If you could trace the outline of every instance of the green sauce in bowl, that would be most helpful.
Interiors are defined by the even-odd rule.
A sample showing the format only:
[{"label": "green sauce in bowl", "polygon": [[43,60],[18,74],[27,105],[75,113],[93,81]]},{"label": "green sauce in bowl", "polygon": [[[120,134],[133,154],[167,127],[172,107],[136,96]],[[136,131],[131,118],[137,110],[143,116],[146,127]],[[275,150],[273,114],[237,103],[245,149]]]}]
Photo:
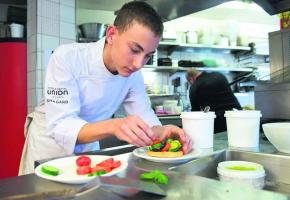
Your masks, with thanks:
[{"label": "green sauce in bowl", "polygon": [[229,166],[225,168],[232,170],[245,171],[254,171],[257,169],[254,167],[240,166]]}]

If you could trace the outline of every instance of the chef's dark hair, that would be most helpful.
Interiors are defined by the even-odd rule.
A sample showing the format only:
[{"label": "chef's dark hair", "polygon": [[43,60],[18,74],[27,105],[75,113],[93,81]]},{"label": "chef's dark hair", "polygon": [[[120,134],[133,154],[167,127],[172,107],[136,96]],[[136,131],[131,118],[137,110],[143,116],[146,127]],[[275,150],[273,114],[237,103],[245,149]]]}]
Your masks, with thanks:
[{"label": "chef's dark hair", "polygon": [[117,27],[118,31],[123,32],[132,25],[132,24],[134,20],[143,25],[149,28],[152,32],[161,37],[163,32],[163,23],[161,18],[159,14],[148,4],[144,2],[140,1],[133,1],[127,3],[123,5],[121,9],[119,10],[114,22],[114,25]]}]

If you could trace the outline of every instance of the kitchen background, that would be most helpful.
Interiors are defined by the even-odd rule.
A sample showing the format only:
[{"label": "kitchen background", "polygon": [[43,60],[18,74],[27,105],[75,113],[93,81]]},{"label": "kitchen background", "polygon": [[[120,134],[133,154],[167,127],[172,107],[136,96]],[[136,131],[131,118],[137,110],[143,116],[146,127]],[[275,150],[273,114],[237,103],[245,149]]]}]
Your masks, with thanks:
[{"label": "kitchen background", "polygon": [[[253,80],[269,79],[270,68],[269,63],[269,33],[281,29],[278,15],[271,16],[254,3],[235,1],[230,2],[205,10],[171,20],[164,23],[165,27],[164,36],[156,54],[152,59],[152,62],[144,67],[143,72],[147,91],[153,107],[156,111],[161,108],[162,112],[165,110],[167,114],[176,114],[183,110],[189,110],[190,106],[187,97],[187,86],[185,75],[187,68],[186,63],[191,62],[201,70],[210,71],[219,71],[224,74],[232,84],[232,88],[242,105],[255,107],[254,87]],[[76,42],[82,42],[78,26],[85,23],[97,23],[108,24],[112,23],[115,17],[114,13],[125,1],[105,0],[14,0],[0,0],[0,41],[11,40],[11,32],[9,28],[11,23],[23,24],[24,28],[23,38],[12,38],[17,42],[26,42],[27,66],[24,62],[22,68],[27,68],[27,74],[23,74],[27,80],[27,107],[17,109],[25,114],[32,112],[34,108],[40,101],[43,95],[43,87],[47,62],[54,49],[61,44]],[[163,123],[179,123],[178,117],[166,116],[159,116]],[[23,132],[17,133],[19,150],[21,149],[24,141]],[[16,144],[7,142],[12,139],[7,137],[7,141],[0,144],[1,150]],[[24,117],[21,123],[14,125],[23,131]],[[13,155],[17,158],[17,165],[20,158],[20,150]],[[122,110],[118,110],[115,116],[122,116]],[[10,126],[2,132],[13,132]],[[2,76],[6,79],[11,79],[10,74]],[[12,79],[26,86],[26,82],[22,83],[17,79]],[[17,102],[10,106],[18,106]],[[2,113],[1,120],[6,116]],[[28,16],[23,18],[23,13]],[[17,56],[11,59],[17,59]],[[0,174],[0,176],[8,176]]]},{"label": "kitchen background", "polygon": [[[156,58],[165,58],[169,57],[176,67],[179,60],[203,61],[209,61],[209,66],[216,69],[203,69],[208,71],[215,70],[220,71],[228,77],[230,82],[237,76],[241,75],[241,72],[249,72],[253,71],[257,79],[264,77],[269,73],[269,60],[268,33],[279,30],[279,17],[275,15],[271,16],[254,3],[247,3],[236,1],[232,1],[212,8],[172,20],[164,23],[165,27],[164,39],[170,41],[175,39],[184,44],[193,43],[197,43],[209,46],[213,44],[221,44],[222,38],[230,47],[221,49],[215,48],[171,48],[170,43],[162,49],[162,44]],[[106,24],[112,23],[115,17],[114,12],[121,5],[116,4],[114,9],[108,0],[107,3],[90,0],[85,1],[65,0],[28,0],[26,5],[15,5],[18,7],[27,7],[27,55],[28,61],[27,66],[28,88],[28,112],[32,111],[42,98],[45,70],[50,54],[58,45],[78,41],[78,31],[77,26],[84,23],[95,22]],[[148,88],[153,94],[164,93],[164,91],[172,90],[172,80],[180,76],[180,88],[175,88],[174,91],[186,92],[186,82],[183,70],[163,70],[160,74],[160,69],[153,69],[157,66],[155,61],[153,67],[143,70],[146,84]],[[241,56],[232,53],[231,48],[236,46],[247,47],[250,42],[255,42],[256,52],[242,62]],[[0,17],[0,21],[6,21],[8,8],[12,4],[0,4],[1,13]],[[229,43],[232,36],[236,40],[234,44]],[[253,69],[241,69],[245,67],[250,67]]]},{"label": "kitchen background", "polygon": [[[250,80],[268,79],[270,71],[269,64],[269,50],[268,33],[279,30],[279,16],[271,16],[256,4],[237,1],[232,1],[212,8],[172,20],[164,23],[165,29],[163,39],[153,60],[154,61],[142,69],[148,94],[154,109],[160,114],[160,118],[163,123],[174,123],[180,125],[180,118],[171,116],[162,116],[162,113],[169,114],[177,114],[182,110],[190,110],[187,94],[188,87],[185,76],[187,68],[178,66],[178,61],[193,61],[196,66],[201,65],[200,70],[211,71],[219,71],[224,74],[232,85],[232,89],[242,105],[253,108],[255,106],[254,98],[253,85]],[[110,1],[100,3],[95,1],[76,1],[76,23],[78,26],[86,23],[96,22],[106,24],[112,23],[115,17],[114,12],[109,10]],[[249,47],[250,42],[255,44],[255,50]],[[122,110],[116,113],[116,116],[123,116]],[[234,82],[241,77],[241,81]],[[116,5],[115,10],[121,5]],[[242,79],[243,76],[250,78]]]}]

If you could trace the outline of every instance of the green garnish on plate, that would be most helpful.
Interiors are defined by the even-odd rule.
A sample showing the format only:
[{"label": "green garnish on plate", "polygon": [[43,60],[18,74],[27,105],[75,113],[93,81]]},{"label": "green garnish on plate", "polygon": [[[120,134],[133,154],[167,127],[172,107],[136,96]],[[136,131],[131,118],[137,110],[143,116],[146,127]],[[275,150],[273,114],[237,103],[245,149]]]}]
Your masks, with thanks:
[{"label": "green garnish on plate", "polygon": [[60,170],[57,168],[53,166],[45,165],[44,164],[41,168],[41,172],[47,175],[56,176],[60,174]]}]

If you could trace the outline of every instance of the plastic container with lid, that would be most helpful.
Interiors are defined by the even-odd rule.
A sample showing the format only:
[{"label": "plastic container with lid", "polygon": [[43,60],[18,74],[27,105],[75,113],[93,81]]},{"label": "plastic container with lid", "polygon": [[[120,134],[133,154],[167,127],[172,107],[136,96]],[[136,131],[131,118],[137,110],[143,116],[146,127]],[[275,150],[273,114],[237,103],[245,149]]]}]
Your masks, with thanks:
[{"label": "plastic container with lid", "polygon": [[24,25],[15,23],[11,23],[10,25],[11,37],[16,38],[23,38],[24,36]]},{"label": "plastic container with lid", "polygon": [[257,163],[244,161],[223,161],[225,162],[220,162],[218,165],[217,171],[219,176],[219,179],[222,181],[235,182],[250,185],[255,187],[256,188],[262,189],[264,187],[266,174],[263,166]]},{"label": "plastic container with lid", "polygon": [[214,120],[216,116],[214,112],[203,112],[195,111],[193,112],[182,112],[180,116],[182,120],[182,126],[186,134],[194,141],[193,146],[193,148],[200,148],[204,149],[213,148],[214,125]]},{"label": "plastic container with lid", "polygon": [[227,129],[228,140],[229,146],[234,147],[251,148],[260,146],[259,145],[259,141],[260,123],[261,111],[255,110],[253,111],[237,110],[235,111],[226,111],[225,113]]}]

